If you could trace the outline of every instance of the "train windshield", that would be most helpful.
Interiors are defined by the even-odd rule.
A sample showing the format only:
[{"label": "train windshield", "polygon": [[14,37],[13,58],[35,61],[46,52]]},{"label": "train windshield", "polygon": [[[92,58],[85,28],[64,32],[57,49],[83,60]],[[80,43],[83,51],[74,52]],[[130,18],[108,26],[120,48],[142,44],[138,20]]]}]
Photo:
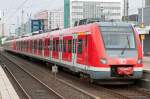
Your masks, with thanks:
[{"label": "train windshield", "polygon": [[107,49],[134,49],[136,48],[135,43],[134,32],[131,26],[101,26],[100,28],[104,42],[106,50]]}]

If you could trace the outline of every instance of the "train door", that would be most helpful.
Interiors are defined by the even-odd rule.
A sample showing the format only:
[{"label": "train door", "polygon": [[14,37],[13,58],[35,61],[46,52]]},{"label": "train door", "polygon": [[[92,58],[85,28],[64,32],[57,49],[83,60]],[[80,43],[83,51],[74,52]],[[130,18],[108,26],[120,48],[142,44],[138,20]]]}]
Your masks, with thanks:
[{"label": "train door", "polygon": [[49,57],[49,48],[50,38],[46,38],[44,41],[44,55],[45,57]]},{"label": "train door", "polygon": [[52,56],[54,59],[58,59],[59,57],[59,38],[57,37],[58,38],[53,38],[53,49]]},{"label": "train door", "polygon": [[34,54],[34,40],[32,40],[32,54]]},{"label": "train door", "polygon": [[60,36],[59,43],[59,60],[61,63],[62,59],[62,47],[63,43],[62,36]]},{"label": "train door", "polygon": [[27,42],[28,42],[27,49],[28,54],[30,51],[30,41],[29,38]]},{"label": "train door", "polygon": [[40,38],[37,44],[38,46],[37,50],[38,50],[37,54],[40,55],[41,51],[41,40]]},{"label": "train door", "polygon": [[37,54],[37,40],[34,40],[34,54]]},{"label": "train door", "polygon": [[43,39],[40,39],[40,48],[39,53],[40,51],[39,55],[42,56],[43,56],[43,49],[44,51],[43,46]]},{"label": "train door", "polygon": [[42,39],[42,57],[44,57],[45,47],[48,47],[46,46],[48,45],[45,46],[45,39]]},{"label": "train door", "polygon": [[49,45],[50,43],[49,48],[49,55],[50,61],[52,59],[52,55],[53,47],[53,39],[51,35],[50,38]]},{"label": "train door", "polygon": [[32,53],[32,50],[33,42],[34,41],[30,40],[30,53]]},{"label": "train door", "polygon": [[[77,62],[78,64],[87,65],[88,63],[88,35],[86,33],[82,33],[81,36],[79,33],[78,37],[78,41],[77,44],[78,42],[77,46],[78,44],[77,49]],[[83,68],[88,69],[86,67]]]},{"label": "train door", "polygon": [[64,61],[72,62],[72,36],[66,36],[68,37],[64,37],[63,40],[63,52],[62,56]]},{"label": "train door", "polygon": [[77,53],[76,49],[77,51],[76,47],[77,49],[76,45],[77,47],[77,34],[73,34],[72,42],[73,40],[72,45],[72,61],[74,68],[76,66],[77,58],[77,56],[76,51]]}]

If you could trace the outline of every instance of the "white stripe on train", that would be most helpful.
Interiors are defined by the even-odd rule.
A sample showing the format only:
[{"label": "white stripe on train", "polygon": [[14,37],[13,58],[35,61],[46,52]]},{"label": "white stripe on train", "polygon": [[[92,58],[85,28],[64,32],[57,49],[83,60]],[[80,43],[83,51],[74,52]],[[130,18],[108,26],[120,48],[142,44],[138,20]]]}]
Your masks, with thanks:
[{"label": "white stripe on train", "polygon": [[[105,68],[106,67],[96,67],[79,64],[75,64],[77,65],[73,66],[72,62],[69,62],[61,60],[61,61],[58,59],[51,58],[51,61],[54,61],[69,65],[71,66],[67,68],[73,68],[74,67],[85,70],[94,71],[109,71],[107,72],[111,71],[109,67]],[[40,57],[42,56],[34,55],[29,53],[23,52],[12,50],[9,51],[13,51],[19,53],[20,53],[31,56],[36,57],[41,59],[45,59],[50,60],[50,58]],[[134,67],[133,71],[143,71],[143,68],[141,67]]]}]

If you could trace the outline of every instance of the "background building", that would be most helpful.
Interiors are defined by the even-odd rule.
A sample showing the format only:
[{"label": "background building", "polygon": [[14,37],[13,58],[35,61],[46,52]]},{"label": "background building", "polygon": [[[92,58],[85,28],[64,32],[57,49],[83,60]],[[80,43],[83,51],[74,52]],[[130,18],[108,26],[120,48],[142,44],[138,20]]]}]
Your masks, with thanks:
[{"label": "background building", "polygon": [[54,9],[56,10],[49,11],[49,17],[48,15],[49,23],[49,29],[52,30],[50,29],[63,28],[64,26],[64,14],[63,9],[56,9],[58,10]]},{"label": "background building", "polygon": [[45,30],[44,19],[30,19],[32,20],[28,20],[24,25],[23,23],[23,26],[18,27],[15,31],[16,35],[19,36],[30,34],[34,33],[32,32],[38,32],[36,31],[41,32],[45,32]]},{"label": "background building", "polygon": [[145,7],[150,7],[150,0],[145,0]]},{"label": "background building", "polygon": [[124,21],[128,21],[129,20],[129,16],[128,18],[129,14],[128,12],[129,10],[129,0],[123,0],[123,13],[122,20]]},{"label": "background building", "polygon": [[[149,32],[145,33],[144,36],[145,34],[145,39],[143,40],[144,44],[143,47],[145,56],[146,55],[150,55],[150,43],[149,45],[150,39],[150,5],[149,7],[145,7],[143,10],[143,19],[145,27],[146,28],[147,28]],[[138,11],[138,24],[140,25],[142,22],[142,9],[141,7]],[[148,1],[150,1],[150,0],[149,0],[144,1],[148,3]],[[148,6],[147,4],[146,6]]]},{"label": "background building", "polygon": [[[143,17],[144,21],[143,19],[144,22],[144,25],[148,26],[149,24],[150,26],[150,7],[145,7],[143,10],[143,15],[144,13]],[[138,11],[138,23],[141,24],[142,20],[142,9],[141,7]]]},{"label": "background building", "polygon": [[112,1],[108,0],[64,0],[64,27],[66,27],[73,26],[75,22],[76,21],[77,21],[81,19],[90,18],[100,18],[104,20],[110,20],[121,21],[122,19],[123,7],[123,3],[122,5],[123,1],[121,0],[110,0]]},{"label": "background building", "polygon": [[34,16],[34,20],[42,20],[43,22],[44,27],[45,31],[49,29],[49,22],[48,17],[49,19],[48,15],[49,17],[49,11],[47,10],[43,10],[45,11],[41,11],[35,14]]}]

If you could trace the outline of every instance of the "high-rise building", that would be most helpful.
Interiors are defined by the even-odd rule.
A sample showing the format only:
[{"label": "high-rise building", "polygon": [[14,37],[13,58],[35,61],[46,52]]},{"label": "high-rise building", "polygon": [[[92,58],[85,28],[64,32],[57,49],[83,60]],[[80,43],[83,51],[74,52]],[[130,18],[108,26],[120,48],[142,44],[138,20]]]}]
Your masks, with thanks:
[{"label": "high-rise building", "polygon": [[63,17],[64,14],[63,9],[54,9],[56,10],[49,11],[49,17],[48,15],[49,25],[49,29],[52,30],[50,29],[63,28],[64,26],[64,15]]},{"label": "high-rise building", "polygon": [[64,27],[66,27],[73,26],[76,20],[77,21],[81,19],[92,18],[100,18],[105,20],[108,19],[113,20],[120,21],[122,20],[123,6],[123,0],[64,0]]},{"label": "high-rise building", "polygon": [[[150,7],[145,7],[147,8],[143,8],[143,17],[144,25],[146,26],[150,26],[150,12],[149,14],[150,10]],[[141,24],[142,22],[142,9],[141,7],[138,11],[138,23]]]},{"label": "high-rise building", "polygon": [[45,11],[41,11],[35,14],[34,17],[35,20],[43,20],[44,24],[43,23],[45,31],[49,29],[48,17],[49,15],[48,16],[49,12],[48,10],[43,10]]},{"label": "high-rise building", "polygon": [[63,9],[54,9],[50,11],[49,10],[45,10],[37,13],[34,15],[34,20],[42,20],[43,22],[44,28],[44,32],[48,31],[49,30],[59,28],[63,28],[64,25],[63,22],[64,24],[63,19],[64,21],[63,16],[64,18],[63,14],[64,16]]}]

